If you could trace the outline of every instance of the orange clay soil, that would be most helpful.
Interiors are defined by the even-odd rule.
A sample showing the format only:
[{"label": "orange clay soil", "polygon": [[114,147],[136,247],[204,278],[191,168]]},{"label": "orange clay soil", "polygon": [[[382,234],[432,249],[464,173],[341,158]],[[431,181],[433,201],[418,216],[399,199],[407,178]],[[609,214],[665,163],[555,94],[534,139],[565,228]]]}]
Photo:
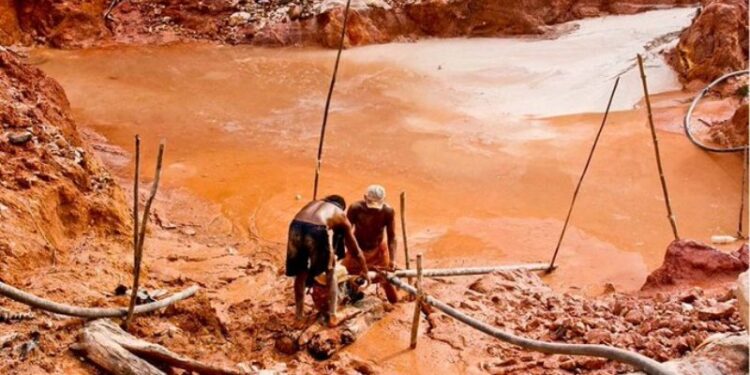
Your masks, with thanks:
[{"label": "orange clay soil", "polygon": [[[136,320],[136,334],[199,359],[225,363],[248,362],[267,368],[284,361],[293,372],[379,369],[387,372],[504,371],[508,373],[615,370],[616,364],[525,354],[435,315],[416,352],[405,351],[412,305],[401,304],[346,352],[327,362],[315,362],[306,353],[284,356],[273,348],[291,324],[291,283],[281,274],[288,220],[310,195],[317,128],[332,53],[313,50],[265,50],[196,45],[68,52],[38,51],[30,59],[62,82],[73,103],[73,112],[96,150],[123,186],[130,186],[132,135],[138,132],[144,140],[143,172],[149,181],[158,139],[168,139],[163,189],[158,198],[146,250],[146,287],[176,289],[195,282],[205,287],[202,295],[157,315]],[[601,115],[596,113],[546,117],[512,115],[491,119],[475,117],[445,104],[460,99],[431,76],[399,65],[368,60],[367,54],[344,63],[333,107],[325,154],[321,191],[357,199],[367,183],[384,183],[394,203],[399,191],[407,191],[410,251],[424,253],[429,267],[486,265],[549,260],[573,189]],[[613,113],[581,193],[560,257],[558,270],[543,280],[557,290],[543,292],[570,305],[528,327],[528,318],[508,312],[509,329],[544,339],[575,341],[608,340],[600,329],[609,329],[612,343],[660,358],[676,357],[695,347],[708,333],[740,330],[735,300],[726,296],[724,286],[693,298],[695,312],[684,312],[679,295],[600,297],[602,320],[622,319],[622,324],[577,323],[589,300],[561,293],[596,295],[610,282],[619,291],[635,291],[661,262],[670,239],[649,133],[641,103],[634,110],[620,109]],[[674,92],[653,97],[665,167],[682,236],[707,240],[713,233],[735,233],[742,159],[734,155],[709,155],[698,150],[680,134],[679,123],[690,95]],[[458,306],[468,298],[467,312],[496,316],[504,308],[491,297],[465,296],[469,279],[430,283],[430,290]],[[80,323],[73,323],[54,344],[46,340],[38,363],[14,359],[11,369],[18,371],[37,365],[57,369],[57,357],[70,368],[89,370],[64,351]],[[109,296],[117,282],[130,282],[126,269],[94,288],[109,305],[121,300]],[[665,311],[633,338],[623,336],[654,310]],[[528,298],[534,298],[537,280],[517,290]],[[128,262],[128,246],[120,246],[118,260]],[[698,314],[697,309],[720,310],[713,318]],[[671,329],[659,317],[679,318]],[[492,361],[497,356],[518,358],[517,362]],[[67,287],[56,298],[66,300],[73,292]],[[523,311],[534,316],[539,305]],[[661,337],[678,337],[666,345]],[[494,286],[484,293],[500,293]]]},{"label": "orange clay soil", "polygon": [[[7,205],[17,228],[7,231],[7,242],[38,253],[27,261],[17,261],[13,251],[1,263],[4,281],[57,301],[94,306],[125,305],[125,298],[112,296],[116,285],[131,283],[127,202],[132,166],[130,151],[134,132],[144,138],[143,192],[148,187],[158,138],[167,138],[166,166],[145,251],[144,288],[176,290],[196,282],[204,288],[198,296],[135,322],[135,334],[201,360],[272,368],[283,362],[291,372],[477,372],[526,373],[613,372],[622,368],[613,363],[525,353],[485,337],[438,314],[431,314],[417,351],[405,351],[412,304],[401,304],[347,351],[327,362],[317,362],[304,353],[286,356],[274,348],[292,324],[291,282],[281,274],[288,220],[310,194],[318,124],[332,53],[313,50],[263,50],[192,45],[64,52],[37,51],[29,60],[63,83],[85,141],[115,176],[105,207],[116,212],[117,225],[83,215],[92,226],[58,236],[71,243],[47,245],[60,248],[55,266],[38,227],[19,205]],[[490,91],[479,73],[451,77],[454,86],[448,88],[433,74],[363,54],[343,64],[331,117],[321,190],[356,199],[369,182],[384,183],[394,203],[398,192],[407,190],[410,248],[425,255],[428,267],[484,265],[546,260],[550,257],[574,186],[601,114],[527,116],[508,110],[505,115],[480,116],[463,111],[464,86],[473,88],[472,99]],[[685,354],[710,333],[741,331],[736,303],[723,285],[708,285],[711,289],[648,294],[608,294],[591,298],[611,282],[617,291],[635,291],[661,262],[671,237],[665,216],[649,133],[641,103],[624,101],[615,107],[584,186],[554,273],[542,281],[524,273],[428,282],[428,291],[484,320],[526,336],[575,342],[604,342],[636,350],[661,360]],[[653,100],[667,177],[682,236],[706,240],[712,235],[735,233],[742,159],[734,155],[708,155],[695,148],[678,131],[688,94],[674,92],[656,95]],[[68,350],[83,322],[40,314],[33,320],[0,326],[0,336],[16,331],[22,335],[0,351],[0,373],[93,373],[97,371]],[[11,201],[53,185],[36,175],[23,156],[12,166],[44,182],[2,190]],[[498,100],[468,102],[473,111],[497,114]],[[16,349],[39,331],[39,347],[25,359]],[[672,76],[650,75],[661,91],[676,87]],[[538,114],[559,111],[552,101],[532,104]],[[492,78],[513,88],[515,69]],[[27,103],[63,103],[59,97],[26,98]],[[18,311],[25,307],[0,299],[0,307]],[[65,130],[64,120],[48,116],[44,119]],[[32,117],[36,107],[30,104],[18,112]],[[599,103],[605,94],[577,99]],[[633,98],[634,86],[623,88],[624,97]],[[50,207],[70,207],[68,198]],[[446,73],[456,74],[455,66],[445,65]],[[68,142],[81,142],[70,130]],[[98,175],[93,169],[84,178]]]}]

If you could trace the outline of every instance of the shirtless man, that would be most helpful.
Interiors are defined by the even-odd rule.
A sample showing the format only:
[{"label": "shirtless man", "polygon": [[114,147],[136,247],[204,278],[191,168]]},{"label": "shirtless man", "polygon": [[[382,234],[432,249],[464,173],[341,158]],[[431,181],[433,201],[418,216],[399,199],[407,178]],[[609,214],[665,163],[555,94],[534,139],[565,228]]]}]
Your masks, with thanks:
[{"label": "shirtless man", "polygon": [[[364,199],[351,205],[347,212],[347,217],[354,227],[354,235],[358,244],[363,251],[368,268],[377,268],[391,270],[395,268],[394,262],[397,245],[395,231],[395,210],[385,203],[385,189],[379,185],[372,185],[367,188]],[[397,296],[395,288],[385,280],[379,280],[389,301],[393,303],[397,302]],[[343,262],[350,274],[358,274],[361,270],[357,261],[347,255]],[[387,245],[384,239],[384,231],[387,238]]]},{"label": "shirtless man", "polygon": [[[342,236],[351,257],[356,257],[362,268],[362,274],[369,281],[367,274],[368,268],[365,260],[352,232],[352,226],[344,212],[346,205],[344,199],[337,195],[331,195],[322,200],[312,201],[302,208],[290,224],[288,242],[286,264],[286,276],[295,276],[294,289],[296,319],[301,320],[304,307],[304,297],[305,285],[310,286],[316,276],[328,270],[333,246],[329,231],[333,231],[334,237]],[[337,251],[337,257],[344,257],[343,251]]]}]

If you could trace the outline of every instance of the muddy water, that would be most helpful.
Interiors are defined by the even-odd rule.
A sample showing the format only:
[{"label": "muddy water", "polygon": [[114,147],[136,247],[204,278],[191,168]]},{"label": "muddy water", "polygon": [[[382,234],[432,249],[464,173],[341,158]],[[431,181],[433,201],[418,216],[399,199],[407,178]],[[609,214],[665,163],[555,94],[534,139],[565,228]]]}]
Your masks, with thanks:
[{"label": "muddy water", "polygon": [[[546,279],[556,288],[595,294],[608,282],[620,290],[637,290],[649,271],[657,267],[671,238],[634,64],[635,53],[646,54],[651,93],[665,92],[654,98],[665,171],[682,237],[706,240],[713,234],[735,234],[742,163],[734,155],[708,155],[695,148],[677,131],[688,95],[672,92],[680,87],[657,53],[671,38],[664,36],[688,25],[693,9],[680,9],[583,21],[562,26],[559,39],[496,39],[435,41],[367,47],[345,51],[333,101],[324,156],[321,191],[357,200],[368,183],[381,183],[387,188],[391,204],[398,205],[398,192],[407,191],[409,242],[412,253],[423,252],[427,266],[464,266],[543,261],[550,259],[575,185],[598,125],[615,75],[624,74],[610,119],[584,185],[558,260],[560,268]],[[240,230],[277,244],[281,263],[288,220],[312,194],[313,168],[325,94],[335,52],[305,49],[267,49],[190,44],[159,47],[131,47],[77,51],[36,51],[33,60],[64,85],[79,123],[105,136],[112,143],[130,151],[134,133],[141,134],[150,161],[160,137],[168,140],[164,182],[171,187],[182,187],[219,204]],[[442,356],[439,346],[418,354],[393,352],[398,345],[379,345],[399,339],[401,318],[390,317],[351,350],[386,362],[393,369],[411,369],[416,358],[430,361]],[[463,364],[441,361],[442,370],[462,370]],[[131,164],[114,165],[117,174],[129,175]]]}]

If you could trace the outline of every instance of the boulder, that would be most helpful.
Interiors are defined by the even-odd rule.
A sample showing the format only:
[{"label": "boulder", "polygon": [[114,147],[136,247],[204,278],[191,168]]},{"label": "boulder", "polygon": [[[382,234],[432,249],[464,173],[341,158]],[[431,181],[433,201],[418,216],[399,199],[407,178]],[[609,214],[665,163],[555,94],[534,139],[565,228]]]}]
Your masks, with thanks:
[{"label": "boulder", "polygon": [[679,42],[670,55],[670,63],[674,66],[683,82],[688,83],[695,80],[706,83],[714,80],[723,74],[733,71],[747,69],[748,65],[748,0],[702,0],[703,6],[696,15],[691,25],[680,34]]},{"label": "boulder", "polygon": [[671,243],[667,249],[663,263],[660,268],[651,273],[643,286],[641,290],[650,290],[678,285],[688,286],[707,281],[718,282],[735,280],[740,273],[748,269],[747,256],[747,244],[730,255],[705,244],[690,240],[676,240]]}]

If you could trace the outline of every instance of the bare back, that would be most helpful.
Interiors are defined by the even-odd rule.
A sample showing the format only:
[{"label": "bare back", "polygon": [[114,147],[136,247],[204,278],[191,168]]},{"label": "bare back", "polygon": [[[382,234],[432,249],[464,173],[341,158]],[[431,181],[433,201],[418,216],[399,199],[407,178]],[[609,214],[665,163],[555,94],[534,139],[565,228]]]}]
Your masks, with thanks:
[{"label": "bare back", "polygon": [[344,211],[334,204],[323,201],[312,201],[302,208],[295,217],[296,220],[317,225],[323,225],[330,229],[342,224],[346,219]]}]

